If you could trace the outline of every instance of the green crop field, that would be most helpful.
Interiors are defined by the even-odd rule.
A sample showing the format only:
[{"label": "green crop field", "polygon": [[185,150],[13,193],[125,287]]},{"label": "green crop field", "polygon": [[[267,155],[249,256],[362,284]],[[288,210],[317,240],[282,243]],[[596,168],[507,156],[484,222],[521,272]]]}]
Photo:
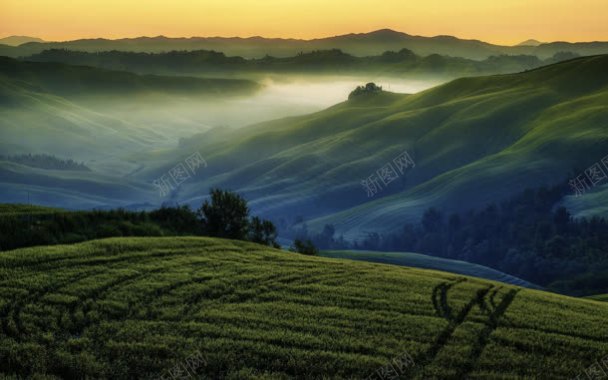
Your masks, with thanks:
[{"label": "green crop field", "polygon": [[0,257],[0,371],[10,378],[92,378],[123,379],[160,378],[199,357],[192,371],[193,378],[234,379],[276,379],[303,378],[350,379],[375,378],[392,363],[400,378],[431,379],[569,379],[608,355],[608,303],[571,298],[478,279],[433,271],[353,261],[304,256],[244,242],[207,238],[120,238],[70,245],[31,248],[5,252]]}]

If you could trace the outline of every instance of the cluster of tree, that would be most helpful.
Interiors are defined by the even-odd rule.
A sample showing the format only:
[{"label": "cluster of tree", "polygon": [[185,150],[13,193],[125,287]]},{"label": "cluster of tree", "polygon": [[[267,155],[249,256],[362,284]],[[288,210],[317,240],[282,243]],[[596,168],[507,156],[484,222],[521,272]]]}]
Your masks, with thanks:
[{"label": "cluster of tree", "polygon": [[391,51],[375,56],[357,57],[337,49],[317,50],[283,58],[267,56],[257,59],[248,59],[241,57],[230,57],[220,52],[206,50],[184,51],[173,51],[161,53],[149,53],[118,51],[92,52],[74,51],[63,49],[51,49],[26,57],[28,61],[47,62],[58,62],[75,65],[84,65],[116,70],[124,70],[142,73],[197,73],[213,71],[224,72],[244,71],[263,72],[288,72],[331,71],[335,72],[354,71],[375,71],[384,73],[391,72],[399,73],[406,72],[437,74],[479,74],[515,72],[527,70],[576,57],[575,53],[561,52],[546,60],[542,60],[533,55],[501,55],[493,56],[481,61],[435,54],[420,56],[409,50]]},{"label": "cluster of tree", "polygon": [[315,256],[319,254],[319,250],[310,239],[306,240],[295,239],[291,248],[289,249],[293,252],[300,253],[306,255]]},{"label": "cluster of tree", "polygon": [[71,243],[100,238],[126,236],[164,236],[197,235],[218,237],[250,241],[279,248],[276,241],[277,232],[273,223],[255,216],[250,218],[246,200],[236,193],[213,188],[210,194],[210,200],[205,201],[199,210],[193,211],[187,206],[165,207],[149,212],[133,212],[120,209],[105,211],[100,210],[71,212],[65,211],[53,211],[31,214],[27,212],[20,213],[0,214],[0,251],[30,246]]},{"label": "cluster of tree", "polygon": [[448,215],[434,208],[428,209],[418,224],[405,224],[400,232],[386,234],[370,233],[363,239],[350,244],[341,237],[336,237],[334,227],[328,224],[320,234],[309,234],[305,228],[296,232],[301,239],[307,238],[322,249],[350,249],[415,252],[476,263],[497,269],[559,292],[575,295],[608,293],[608,220],[598,217],[574,219],[565,208],[559,207],[559,203],[568,192],[568,186],[556,186],[550,188],[544,187],[534,190],[530,189],[500,204],[490,204],[483,209]]},{"label": "cluster of tree", "polygon": [[91,171],[84,163],[74,161],[71,159],[61,159],[55,156],[46,154],[23,154],[21,155],[16,155],[8,156],[0,155],[0,161],[7,161],[21,164],[26,166],[43,169],[58,170]]},{"label": "cluster of tree", "polygon": [[236,193],[219,189],[212,189],[210,193],[210,200],[206,200],[198,211],[197,216],[201,222],[202,232],[204,235],[238,240],[248,240],[254,242],[271,246],[278,248],[280,246],[276,243],[277,233],[276,228],[274,224],[267,220],[263,220],[258,217],[249,218],[249,210],[246,200]]},{"label": "cluster of tree", "polygon": [[375,83],[371,82],[369,83],[368,83],[364,86],[357,86],[349,95],[348,99],[352,99],[358,97],[366,95],[376,94],[382,92],[382,87],[375,84]]}]

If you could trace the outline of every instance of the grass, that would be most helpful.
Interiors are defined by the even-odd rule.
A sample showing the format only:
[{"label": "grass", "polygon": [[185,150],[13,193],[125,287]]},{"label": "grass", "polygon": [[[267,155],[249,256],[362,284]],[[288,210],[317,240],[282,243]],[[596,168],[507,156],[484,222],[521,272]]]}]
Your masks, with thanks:
[{"label": "grass", "polygon": [[529,288],[537,289],[541,288],[524,280],[485,266],[457,260],[446,259],[422,254],[406,252],[353,251],[345,251],[338,250],[334,251],[322,251],[320,255],[324,257],[357,260],[364,261],[389,264],[437,270],[486,279]]},{"label": "grass", "polygon": [[40,247],[5,252],[0,258],[0,372],[12,377],[133,379],[159,377],[199,351],[207,361],[197,371],[196,377],[217,379],[364,378],[407,352],[416,364],[403,369],[402,378],[429,379],[498,379],[533,378],[564,379],[572,377],[608,353],[608,304],[560,296],[489,281],[426,270],[342,260],[302,256],[249,243],[209,238],[125,238],[94,241],[66,246]]},{"label": "grass", "polygon": [[585,298],[594,300],[599,301],[601,301],[608,302],[608,294],[599,294],[601,295],[597,295],[585,297]]},{"label": "grass", "polygon": [[0,216],[9,215],[34,215],[45,214],[62,211],[61,209],[49,207],[35,205],[21,204],[6,204],[0,203]]}]

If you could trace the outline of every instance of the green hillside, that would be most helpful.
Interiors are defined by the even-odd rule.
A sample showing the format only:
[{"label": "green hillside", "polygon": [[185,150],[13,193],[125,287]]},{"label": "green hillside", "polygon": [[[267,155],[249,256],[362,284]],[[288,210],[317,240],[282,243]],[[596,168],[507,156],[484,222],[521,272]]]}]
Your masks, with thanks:
[{"label": "green hillside", "polygon": [[0,151],[4,154],[14,154],[45,153],[85,161],[94,171],[50,170],[30,167],[0,157],[0,197],[6,202],[27,202],[28,192],[33,202],[49,205],[59,205],[69,208],[81,208],[104,207],[110,204],[121,204],[144,201],[146,192],[153,196],[153,185],[135,180],[119,177],[137,168],[137,164],[128,158],[131,152],[168,142],[166,131],[155,129],[148,125],[137,125],[108,114],[99,113],[59,96],[47,93],[28,84],[0,77]]},{"label": "green hillside", "polygon": [[[366,231],[399,229],[406,221],[417,222],[422,212],[433,205],[448,212],[463,211],[505,198],[526,188],[561,183],[606,156],[608,112],[608,56],[596,56],[572,60],[523,73],[461,79],[409,96],[388,93],[359,97],[314,114],[262,123],[234,133],[227,132],[211,141],[201,137],[191,139],[183,146],[204,152],[210,168],[203,175],[180,189],[181,200],[195,199],[201,186],[219,186],[243,192],[258,211],[273,216],[302,215],[315,230],[330,222],[347,238],[356,238]],[[367,196],[361,181],[407,150],[417,164],[372,197]],[[141,174],[152,177],[168,168],[147,167]],[[182,149],[173,153],[172,160],[178,159]]]},{"label": "green hillside", "polygon": [[427,269],[437,270],[495,281],[498,281],[513,285],[536,289],[541,289],[541,288],[524,280],[485,266],[463,261],[448,259],[421,254],[408,252],[355,251],[330,250],[328,251],[321,251],[320,255],[324,257],[346,259],[404,266]]},{"label": "green hillside", "polygon": [[0,156],[0,197],[6,202],[25,202],[29,192],[34,202],[49,205],[59,205],[70,209],[115,206],[152,201],[162,202],[155,193],[151,182],[124,177],[141,166],[130,157],[140,151],[147,151],[146,162],[154,162],[154,154],[149,150],[175,146],[179,139],[207,128],[195,116],[201,113],[201,102],[221,101],[230,97],[235,98],[255,92],[261,87],[252,81],[142,75],[55,63],[41,63],[25,62],[0,56],[0,151],[2,155],[49,154],[86,163],[92,172],[40,170],[11,162]]},{"label": "green hillside", "polygon": [[36,205],[18,204],[0,204],[0,216],[13,215],[13,214],[20,215],[26,215],[45,214],[50,212],[61,211],[61,209],[49,207],[40,206]]},{"label": "green hillside", "polygon": [[[175,144],[180,136],[176,131],[201,131],[201,125],[189,119],[190,114],[184,109],[191,104],[200,104],[202,99],[217,99],[222,96],[249,95],[261,87],[257,84],[248,80],[209,79],[144,75],[80,66],[73,66],[56,63],[40,63],[26,62],[0,57],[0,113],[2,117],[0,132],[0,151],[9,154],[46,153],[86,160],[120,154],[124,156],[151,146]],[[184,108],[179,108],[178,104],[185,104]],[[141,110],[147,107],[147,113]]]},{"label": "green hillside", "polygon": [[608,302],[608,294],[603,294],[601,295],[589,296],[585,298],[587,298],[593,300],[599,301],[603,301]]},{"label": "green hillside", "polygon": [[428,379],[571,378],[605,356],[608,349],[608,304],[572,298],[439,272],[333,259],[308,257],[243,242],[206,238],[152,238],[144,239],[111,239],[66,246],[42,247],[5,252],[0,258],[0,312],[2,319],[0,338],[0,372],[11,377],[140,379],[157,378],[199,357],[194,372],[196,378],[234,379],[364,379],[390,364],[400,363],[400,378]]},{"label": "green hillside", "polygon": [[65,208],[76,209],[106,208],[110,204],[125,206],[144,203],[148,201],[156,201],[158,197],[154,187],[151,183],[145,183],[127,178],[122,178],[115,175],[96,172],[70,171],[37,169],[17,164],[0,161],[0,198],[6,202],[16,203],[25,202],[29,196],[36,203],[48,205],[65,205]]},{"label": "green hillside", "polygon": [[18,83],[25,82],[34,87],[60,96],[73,95],[83,96],[90,95],[134,95],[151,92],[174,93],[180,94],[215,95],[229,93],[250,93],[260,88],[257,84],[248,80],[226,79],[209,79],[185,77],[146,75],[139,75],[125,71],[114,71],[83,66],[74,66],[51,62],[34,62],[20,61],[6,57],[0,57],[0,78]]}]

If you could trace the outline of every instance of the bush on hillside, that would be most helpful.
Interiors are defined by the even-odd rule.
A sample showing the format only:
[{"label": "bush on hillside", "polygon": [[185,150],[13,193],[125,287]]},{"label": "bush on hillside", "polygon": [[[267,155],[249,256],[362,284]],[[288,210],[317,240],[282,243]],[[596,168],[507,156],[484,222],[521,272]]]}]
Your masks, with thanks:
[{"label": "bush on hillside", "polygon": [[365,95],[374,94],[376,94],[382,92],[382,87],[375,84],[375,83],[371,82],[369,83],[368,83],[364,86],[357,86],[357,88],[350,93],[348,98],[351,99]]},{"label": "bush on hillside", "polygon": [[316,256],[319,252],[317,248],[314,245],[311,240],[308,240],[304,241],[299,239],[295,239],[293,243],[293,245],[290,249],[290,251],[306,255]]}]

